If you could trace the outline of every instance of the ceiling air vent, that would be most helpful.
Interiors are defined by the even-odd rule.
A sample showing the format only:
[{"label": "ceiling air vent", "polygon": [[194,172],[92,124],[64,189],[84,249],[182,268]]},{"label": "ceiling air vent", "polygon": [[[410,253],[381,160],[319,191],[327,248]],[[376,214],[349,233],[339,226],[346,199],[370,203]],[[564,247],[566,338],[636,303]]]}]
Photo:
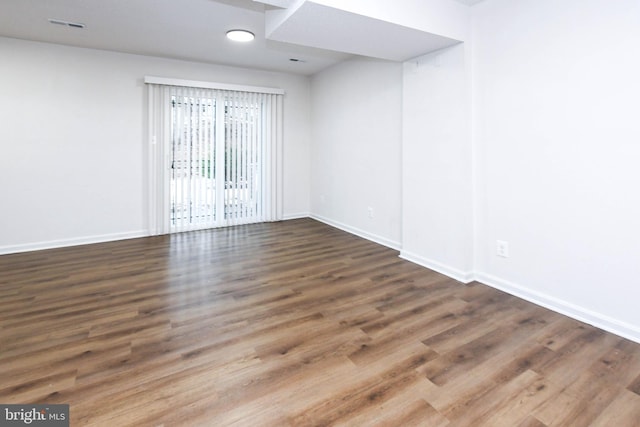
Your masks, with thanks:
[{"label": "ceiling air vent", "polygon": [[49,19],[48,22],[52,24],[67,26],[69,27],[82,29],[85,28],[85,24],[67,21],[55,19]]}]

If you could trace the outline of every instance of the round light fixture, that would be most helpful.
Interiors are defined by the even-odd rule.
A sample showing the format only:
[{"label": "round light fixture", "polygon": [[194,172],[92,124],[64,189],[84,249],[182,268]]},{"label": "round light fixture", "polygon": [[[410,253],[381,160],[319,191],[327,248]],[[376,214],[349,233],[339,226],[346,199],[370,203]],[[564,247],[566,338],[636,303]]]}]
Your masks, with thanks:
[{"label": "round light fixture", "polygon": [[255,39],[255,35],[251,32],[246,30],[238,29],[234,29],[227,31],[226,36],[231,40],[239,42],[247,42],[251,41]]}]

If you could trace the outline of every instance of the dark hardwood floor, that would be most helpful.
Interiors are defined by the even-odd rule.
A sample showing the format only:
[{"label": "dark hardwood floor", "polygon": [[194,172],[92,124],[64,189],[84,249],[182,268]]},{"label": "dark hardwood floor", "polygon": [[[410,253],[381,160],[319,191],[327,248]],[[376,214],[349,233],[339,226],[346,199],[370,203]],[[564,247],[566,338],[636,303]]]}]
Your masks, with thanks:
[{"label": "dark hardwood floor", "polygon": [[70,403],[71,426],[317,426],[340,425],[369,426],[640,426],[640,345],[476,283],[466,285],[398,258],[397,252],[308,219],[304,219],[0,256],[0,403]]}]

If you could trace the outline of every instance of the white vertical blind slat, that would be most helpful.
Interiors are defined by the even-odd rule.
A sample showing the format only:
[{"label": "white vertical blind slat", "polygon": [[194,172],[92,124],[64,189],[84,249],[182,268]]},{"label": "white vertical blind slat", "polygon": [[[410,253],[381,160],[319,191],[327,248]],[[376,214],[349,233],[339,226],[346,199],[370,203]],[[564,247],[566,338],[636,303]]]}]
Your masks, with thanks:
[{"label": "white vertical blind slat", "polygon": [[274,161],[277,173],[270,185],[271,191],[275,198],[275,210],[272,221],[282,220],[284,215],[284,204],[283,200],[284,188],[284,170],[283,166],[284,144],[283,107],[283,96],[279,95],[269,95],[274,99],[275,109],[271,114],[275,123],[276,129],[275,140],[271,142],[276,148],[275,159]]},{"label": "white vertical blind slat", "polygon": [[203,202],[203,179],[201,170],[202,166],[202,142],[204,127],[204,123],[202,122],[204,115],[202,109],[205,108],[205,100],[198,90],[197,97],[197,102],[195,106],[197,110],[195,115],[196,117],[197,131],[194,143],[194,156],[195,164],[192,163],[192,172],[195,176],[195,178],[192,191],[195,197],[194,210],[195,220],[192,221],[198,224],[205,223],[204,210],[202,206]]},{"label": "white vertical blind slat", "polygon": [[216,214],[214,224],[220,226],[224,225],[224,205],[225,201],[224,178],[225,128],[225,101],[220,93],[216,91],[216,96],[214,99],[216,103],[215,128],[215,159],[214,166],[215,194],[214,207]]},{"label": "white vertical blind slat", "polygon": [[[265,182],[271,182],[273,173],[272,154],[273,148],[271,144],[265,145],[265,156],[264,160],[265,168]],[[270,119],[269,114],[271,105],[269,97],[266,97],[264,104],[266,107],[263,112],[264,128],[264,139],[270,138],[272,134],[272,122]],[[271,220],[272,206],[272,199],[268,193],[264,190],[263,194],[264,196],[265,216],[267,220]]]},{"label": "white vertical blind slat", "polygon": [[243,108],[242,115],[240,146],[239,158],[240,168],[239,173],[241,180],[239,183],[240,191],[239,204],[240,210],[239,214],[243,221],[247,221],[248,219],[246,209],[246,137],[248,130],[248,113],[251,107],[247,99],[246,93],[242,93],[242,103],[245,107]]},{"label": "white vertical blind slat", "polygon": [[254,179],[255,175],[255,130],[256,94],[253,93],[249,96],[251,105],[253,106],[250,112],[251,125],[249,129],[249,135],[248,142],[249,146],[248,167],[249,167],[248,176],[247,188],[249,203],[249,214],[252,218],[256,216],[255,207],[255,197],[254,193],[255,185]]},{"label": "white vertical blind slat", "polygon": [[[257,208],[259,217],[264,217],[264,198],[263,189],[265,181],[264,171],[265,172],[264,162],[265,154],[264,145],[258,144],[256,148],[256,161],[260,163],[260,168],[256,169],[257,185],[256,193],[257,199]],[[259,106],[258,110],[256,112],[257,127],[256,128],[256,138],[258,142],[264,140],[264,126],[263,113],[264,109],[263,104],[264,100],[264,96],[261,95],[257,101]]]},{"label": "white vertical blind slat", "polygon": [[229,94],[228,97],[229,101],[227,117],[228,117],[228,124],[227,149],[226,153],[227,159],[227,177],[225,181],[225,190],[226,198],[225,205],[226,219],[230,225],[234,225],[233,218],[233,212],[231,209],[233,201],[234,191],[233,183],[235,171],[234,164],[234,153],[233,149],[234,145],[235,117],[235,101],[233,94]]}]

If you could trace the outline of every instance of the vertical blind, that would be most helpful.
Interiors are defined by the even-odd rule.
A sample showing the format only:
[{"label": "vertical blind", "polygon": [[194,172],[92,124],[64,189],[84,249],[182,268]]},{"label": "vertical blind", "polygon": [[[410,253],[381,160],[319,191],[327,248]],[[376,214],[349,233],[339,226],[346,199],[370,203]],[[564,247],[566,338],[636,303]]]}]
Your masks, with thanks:
[{"label": "vertical blind", "polygon": [[152,235],[206,228],[278,220],[282,219],[282,174],[281,170],[282,132],[282,94],[227,90],[159,84],[149,84],[149,133],[150,137],[149,160],[149,224]]}]

